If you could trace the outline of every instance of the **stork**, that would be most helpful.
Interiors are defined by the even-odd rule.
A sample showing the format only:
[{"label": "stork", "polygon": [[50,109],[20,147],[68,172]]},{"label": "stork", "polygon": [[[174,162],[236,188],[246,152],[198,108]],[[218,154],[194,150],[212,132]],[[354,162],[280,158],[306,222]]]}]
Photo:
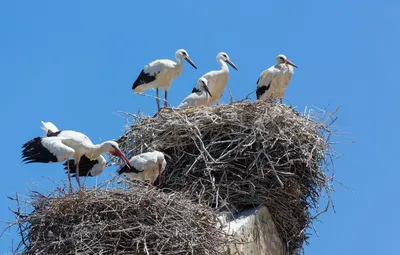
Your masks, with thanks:
[{"label": "stork", "polygon": [[[99,175],[104,169],[106,165],[106,160],[103,156],[99,156],[99,157],[93,160],[91,160],[87,157],[84,155],[80,158],[79,167],[79,173],[78,173],[80,177],[94,177]],[[66,167],[63,168],[67,171],[69,166],[70,173],[73,174],[72,177],[76,177],[77,172],[76,170],[77,168],[74,159],[71,159],[62,164]]]},{"label": "stork", "polygon": [[[97,158],[93,160],[90,159],[83,154],[80,159],[79,164],[78,172],[79,176],[87,177],[87,176],[91,177],[98,176],[104,169],[107,163],[105,158],[101,155]],[[75,174],[71,176],[76,178],[77,170],[77,165],[74,159],[68,159],[63,165],[65,166],[64,169],[69,170],[70,174]],[[42,128],[45,132],[45,137],[47,134],[51,134],[58,131],[58,129],[53,123],[49,122],[42,122]]]},{"label": "stork", "polygon": [[208,105],[209,98],[213,96],[212,95],[209,90],[208,85],[207,86],[208,82],[205,78],[200,78],[197,82],[194,89],[192,90],[196,92],[194,92],[185,98],[182,102],[178,107],[178,108],[183,109],[190,107],[192,107],[204,105]]},{"label": "stork", "polygon": [[156,60],[152,62],[145,66],[133,84],[132,89],[134,93],[141,93],[149,89],[156,89],[156,101],[158,109],[159,111],[160,107],[158,93],[159,88],[163,89],[165,93],[164,98],[164,107],[168,106],[167,105],[167,94],[171,84],[172,80],[180,75],[182,71],[183,67],[183,60],[185,60],[190,64],[196,69],[198,69],[192,60],[191,60],[187,51],[183,49],[179,49],[175,54],[177,62],[167,59],[162,59]]},{"label": "stork", "polygon": [[257,99],[264,100],[272,102],[279,98],[281,103],[285,92],[288,85],[294,72],[293,67],[299,67],[289,60],[288,60],[286,56],[281,54],[276,57],[276,64],[265,70],[261,74],[257,82],[257,89],[256,91]]},{"label": "stork", "polygon": [[161,176],[165,168],[167,163],[163,153],[158,151],[154,151],[152,152],[148,152],[144,153],[134,156],[129,160],[132,166],[131,169],[125,166],[117,170],[118,174],[124,174],[127,178],[145,181],[150,181],[150,184],[153,185],[155,180],[159,177],[159,183],[161,183]]},{"label": "stork", "polygon": [[[42,128],[45,132],[45,137],[37,137],[25,143],[23,146],[22,156],[23,162],[30,163],[52,163],[66,161],[70,158],[73,157],[76,164],[76,180],[80,188],[81,187],[79,177],[79,163],[82,156],[85,155],[88,159],[93,160],[99,158],[102,153],[109,153],[119,157],[126,163],[128,167],[132,167],[129,161],[119,148],[118,144],[114,141],[107,141],[100,144],[93,144],[87,136],[82,133],[70,130],[58,131],[55,125],[50,122],[42,122],[43,126]],[[67,163],[68,171],[68,179],[71,185],[70,171]]]},{"label": "stork", "polygon": [[[208,87],[210,91],[213,96],[209,100],[208,104],[210,105],[213,103],[219,104],[220,99],[225,89],[228,79],[229,75],[229,71],[228,64],[238,71],[238,69],[232,61],[231,61],[229,56],[225,52],[221,52],[216,56],[216,60],[220,65],[222,69],[211,71],[203,75],[202,78],[206,78],[208,82]],[[192,93],[196,92],[196,88],[193,88]]]}]

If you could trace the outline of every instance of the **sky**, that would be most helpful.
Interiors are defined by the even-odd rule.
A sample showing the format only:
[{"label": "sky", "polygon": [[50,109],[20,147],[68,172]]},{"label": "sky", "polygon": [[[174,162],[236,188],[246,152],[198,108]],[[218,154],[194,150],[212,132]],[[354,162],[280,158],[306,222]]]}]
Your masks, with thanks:
[{"label": "sky", "polygon": [[[335,162],[335,178],[349,187],[351,192],[338,184],[333,195],[336,212],[331,211],[323,215],[315,225],[319,238],[314,234],[305,250],[306,254],[393,254],[398,251],[400,206],[397,202],[400,189],[397,145],[400,141],[398,133],[399,121],[396,103],[400,92],[398,78],[400,34],[400,2],[396,0],[376,1],[365,0],[305,1],[186,1],[182,0],[156,1],[110,1],[96,0],[44,1],[0,1],[0,80],[2,96],[0,102],[1,124],[1,137],[0,221],[14,220],[9,208],[15,209],[15,203],[6,198],[17,193],[26,196],[28,188],[45,192],[55,188],[54,181],[66,180],[61,164],[21,164],[21,147],[26,141],[43,134],[40,121],[51,121],[61,129],[79,130],[96,142],[117,138],[122,133],[126,119],[118,111],[137,113],[138,109],[151,116],[156,110],[155,99],[132,94],[131,86],[145,64],[159,58],[174,59],[176,49],[184,48],[198,67],[197,71],[185,62],[182,74],[173,82],[168,95],[171,105],[176,106],[188,95],[198,78],[206,72],[219,68],[214,57],[221,51],[227,52],[240,71],[231,70],[227,89],[231,90],[234,99],[241,99],[254,90],[259,74],[274,63],[278,54],[283,53],[298,66],[285,95],[288,100],[301,111],[314,106],[331,110],[341,106],[335,126],[340,134],[333,139],[339,143],[333,149],[342,156]],[[19,240],[14,231],[4,233],[0,240],[0,253],[9,251]],[[109,178],[116,170],[112,167],[106,169],[98,181]],[[224,93],[221,103],[229,103],[229,93]]]}]

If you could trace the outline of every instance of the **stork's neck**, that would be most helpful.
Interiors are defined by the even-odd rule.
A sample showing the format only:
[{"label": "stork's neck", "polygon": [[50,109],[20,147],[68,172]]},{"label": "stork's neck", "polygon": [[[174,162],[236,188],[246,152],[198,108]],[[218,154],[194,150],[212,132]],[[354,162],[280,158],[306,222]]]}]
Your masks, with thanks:
[{"label": "stork's neck", "polygon": [[88,157],[92,159],[94,159],[98,157],[102,154],[106,152],[108,152],[108,147],[105,142],[100,144],[94,144],[91,150],[91,151],[90,155],[85,155]]},{"label": "stork's neck", "polygon": [[176,60],[177,62],[175,67],[177,68],[181,68],[183,65],[183,58],[177,57]]},{"label": "stork's neck", "polygon": [[285,63],[282,63],[278,64],[279,68],[277,68],[285,72],[293,72],[293,67],[290,65]]},{"label": "stork's neck", "polygon": [[227,64],[226,63],[226,62],[221,59],[217,59],[217,62],[220,64],[221,68],[222,71],[227,72],[229,73],[229,69]]}]

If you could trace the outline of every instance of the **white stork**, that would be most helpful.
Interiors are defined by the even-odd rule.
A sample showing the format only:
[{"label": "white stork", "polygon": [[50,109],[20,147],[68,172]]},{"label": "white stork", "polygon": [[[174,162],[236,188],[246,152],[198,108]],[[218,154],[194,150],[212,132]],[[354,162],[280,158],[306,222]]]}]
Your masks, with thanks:
[{"label": "white stork", "polygon": [[[206,78],[208,82],[208,87],[210,91],[213,96],[210,99],[208,104],[210,105],[213,103],[219,104],[220,99],[226,87],[229,75],[229,71],[228,64],[238,71],[238,69],[232,61],[231,61],[229,56],[225,52],[221,52],[216,56],[216,60],[220,65],[222,69],[211,71],[203,75],[202,78]],[[193,88],[192,93],[196,92],[196,88]]]},{"label": "white stork", "polygon": [[[97,159],[91,160],[84,155],[80,157],[79,166],[79,173],[78,173],[80,177],[87,177],[87,176],[91,177],[98,176],[104,169],[106,165],[106,159],[100,155]],[[46,138],[48,133],[51,137],[51,134],[59,131],[57,127],[53,123],[49,122],[42,122],[43,126],[40,128],[45,131],[45,136]],[[69,169],[70,173],[75,174],[71,176],[76,178],[76,171],[77,167],[74,159],[71,159],[66,161],[63,165],[65,166],[64,169],[67,170]]]},{"label": "white stork", "polygon": [[286,89],[289,83],[294,72],[293,67],[299,67],[287,59],[285,55],[280,54],[276,58],[276,64],[265,70],[261,74],[257,82],[257,89],[256,91],[257,99],[266,100],[272,102],[279,98],[281,103]]},{"label": "white stork", "polygon": [[144,153],[134,156],[129,160],[132,166],[131,168],[124,166],[118,170],[118,174],[124,174],[127,178],[145,181],[149,181],[153,185],[155,180],[159,177],[159,183],[161,183],[161,176],[165,168],[167,163],[163,153],[158,151],[154,151],[152,152],[148,152]]},{"label": "white stork", "polygon": [[[132,167],[129,161],[119,148],[118,144],[114,141],[107,141],[100,144],[93,144],[87,136],[82,133],[70,130],[58,131],[54,124],[47,122],[42,122],[43,126],[42,128],[45,132],[45,138],[37,137],[29,141],[24,144],[22,154],[23,162],[30,163],[40,162],[41,163],[49,163],[65,161],[72,157],[73,157],[76,164],[76,179],[80,188],[79,172],[80,160],[84,154],[88,159],[93,160],[98,159],[102,153],[109,153],[119,157],[126,163],[128,167]],[[68,178],[71,185],[70,172],[69,167],[67,163],[68,171]]]},{"label": "white stork", "polygon": [[183,49],[179,49],[175,54],[177,62],[167,59],[162,59],[156,60],[152,62],[145,66],[133,84],[132,89],[134,93],[141,93],[148,89],[156,89],[156,99],[158,110],[160,109],[159,101],[158,96],[158,89],[160,88],[164,90],[165,94],[164,99],[164,108],[167,104],[167,93],[173,79],[177,77],[181,74],[183,67],[183,60],[185,60],[189,63],[196,69],[198,68],[196,66],[190,58],[187,52]]},{"label": "white stork", "polygon": [[182,102],[178,107],[178,108],[183,109],[190,107],[192,107],[204,105],[208,105],[209,98],[213,96],[212,95],[209,90],[208,85],[207,86],[208,82],[205,78],[200,78],[197,82],[194,89],[192,90],[196,92],[194,92],[185,98]]},{"label": "white stork", "polygon": [[[106,160],[103,156],[99,156],[99,157],[93,160],[91,160],[87,157],[84,155],[80,158],[79,167],[79,173],[78,173],[80,177],[94,177],[99,175],[104,169],[106,165]],[[72,177],[76,177],[77,172],[77,168],[74,159],[70,159],[62,165],[66,166],[63,168],[67,171],[69,166],[70,173],[73,174]]]}]

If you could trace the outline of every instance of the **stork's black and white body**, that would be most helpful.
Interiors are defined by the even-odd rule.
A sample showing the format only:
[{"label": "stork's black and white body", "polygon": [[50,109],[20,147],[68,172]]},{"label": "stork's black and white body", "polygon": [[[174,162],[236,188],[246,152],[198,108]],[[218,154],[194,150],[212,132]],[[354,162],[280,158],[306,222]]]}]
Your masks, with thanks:
[{"label": "stork's black and white body", "polygon": [[[104,169],[106,165],[106,160],[103,156],[99,156],[99,157],[93,160],[91,160],[87,157],[84,155],[80,158],[79,165],[79,173],[78,173],[80,177],[94,177],[99,175]],[[63,168],[67,171],[69,166],[70,173],[73,174],[72,177],[76,177],[77,171],[77,166],[74,159],[70,159],[62,165],[66,166]]]},{"label": "stork's black and white body", "polygon": [[[76,164],[76,179],[80,188],[79,173],[79,163],[82,156],[85,155],[89,160],[94,160],[100,157],[102,153],[109,153],[117,156],[124,160],[128,167],[132,167],[131,166],[129,161],[119,148],[118,144],[114,141],[107,141],[100,144],[93,144],[87,136],[79,132],[73,131],[71,130],[59,131],[54,124],[47,122],[42,122],[43,126],[42,128],[45,132],[45,138],[37,137],[29,141],[23,145],[22,157],[24,162],[29,163],[39,162],[43,163],[60,162],[65,161],[72,157],[73,157]],[[70,182],[70,172],[68,167],[68,178]]]},{"label": "stork's black and white body", "polygon": [[144,153],[134,156],[129,160],[132,166],[130,169],[125,166],[118,170],[118,174],[123,174],[130,179],[133,179],[145,181],[149,181],[153,185],[155,180],[160,176],[159,183],[161,183],[161,176],[165,168],[167,163],[163,153],[158,151],[154,151],[152,152],[148,152]]},{"label": "stork's black and white body", "polygon": [[208,105],[209,99],[212,95],[209,90],[207,83],[208,85],[208,80],[204,78],[200,78],[197,82],[194,89],[192,90],[196,92],[194,92],[184,99],[180,105],[177,107],[180,109],[184,109],[186,108],[200,106],[204,105]]},{"label": "stork's black and white body", "polygon": [[[216,60],[220,65],[222,69],[211,71],[201,77],[207,79],[208,83],[208,87],[212,95],[209,99],[208,106],[214,103],[219,104],[220,99],[226,87],[227,81],[228,83],[229,71],[228,64],[238,71],[238,69],[232,61],[231,61],[229,56],[225,52],[221,52],[216,56]],[[192,93],[196,92],[196,88],[193,88]]]},{"label": "stork's black and white body", "polygon": [[282,104],[282,99],[289,83],[294,72],[293,67],[298,67],[293,63],[287,59],[285,55],[280,54],[276,58],[276,64],[265,70],[261,74],[257,82],[257,89],[256,91],[257,99],[272,102],[277,99],[279,99]]},{"label": "stork's black and white body", "polygon": [[156,100],[158,109],[160,109],[159,101],[158,96],[158,89],[160,88],[164,90],[165,94],[164,99],[164,108],[167,104],[167,93],[173,79],[177,77],[181,74],[183,67],[183,60],[185,60],[191,64],[196,70],[197,68],[196,66],[190,58],[187,52],[183,49],[179,49],[176,53],[176,62],[166,59],[162,59],[156,60],[152,62],[145,66],[134,83],[133,84],[132,89],[134,93],[141,93],[149,89],[156,89]]}]

